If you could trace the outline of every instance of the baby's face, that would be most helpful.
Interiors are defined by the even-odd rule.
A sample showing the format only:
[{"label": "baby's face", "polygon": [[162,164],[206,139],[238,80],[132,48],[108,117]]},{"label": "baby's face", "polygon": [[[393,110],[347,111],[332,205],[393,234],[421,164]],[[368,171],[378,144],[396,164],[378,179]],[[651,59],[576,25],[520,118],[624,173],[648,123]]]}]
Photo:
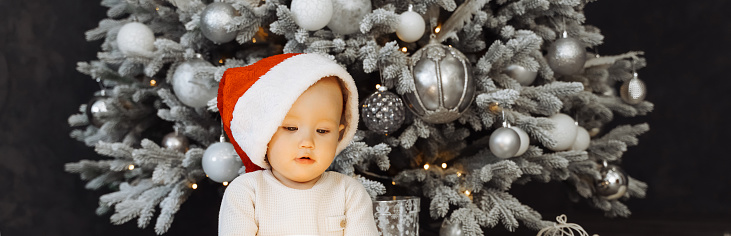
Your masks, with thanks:
[{"label": "baby's face", "polygon": [[274,175],[282,181],[281,177],[299,183],[305,183],[318,180],[320,175],[328,168],[334,158],[338,142],[340,131],[344,129],[344,125],[340,124],[343,105],[343,99],[339,84],[336,78],[323,78],[305,91],[296,101],[285,117],[282,123],[273,136],[268,145],[267,156],[271,165]]}]

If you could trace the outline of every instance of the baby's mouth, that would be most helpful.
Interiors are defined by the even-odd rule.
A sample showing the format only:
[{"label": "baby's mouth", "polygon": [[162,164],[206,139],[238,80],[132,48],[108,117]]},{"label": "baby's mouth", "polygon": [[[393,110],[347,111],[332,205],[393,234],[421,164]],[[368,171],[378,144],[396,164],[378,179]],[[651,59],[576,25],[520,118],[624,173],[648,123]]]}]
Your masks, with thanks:
[{"label": "baby's mouth", "polygon": [[311,157],[306,156],[303,156],[296,159],[296,162],[302,164],[312,164],[316,161],[315,160],[310,158]]}]

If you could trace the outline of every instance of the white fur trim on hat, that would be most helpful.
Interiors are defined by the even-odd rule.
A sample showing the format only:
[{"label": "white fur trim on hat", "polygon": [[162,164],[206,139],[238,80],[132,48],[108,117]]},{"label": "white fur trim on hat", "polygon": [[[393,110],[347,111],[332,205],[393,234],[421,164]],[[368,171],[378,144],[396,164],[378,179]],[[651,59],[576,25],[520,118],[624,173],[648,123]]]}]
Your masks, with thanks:
[{"label": "white fur trim on hat", "polygon": [[269,142],[291,107],[301,94],[311,86],[322,78],[332,76],[338,77],[347,91],[343,91],[347,96],[344,112],[347,123],[344,134],[337,146],[336,155],[350,144],[357,129],[358,121],[358,96],[356,86],[350,74],[341,66],[329,58],[316,54],[300,54],[287,59],[273,67],[250,87],[238,100],[234,108],[230,126],[233,138],[254,164],[266,169],[270,168],[264,160]]}]

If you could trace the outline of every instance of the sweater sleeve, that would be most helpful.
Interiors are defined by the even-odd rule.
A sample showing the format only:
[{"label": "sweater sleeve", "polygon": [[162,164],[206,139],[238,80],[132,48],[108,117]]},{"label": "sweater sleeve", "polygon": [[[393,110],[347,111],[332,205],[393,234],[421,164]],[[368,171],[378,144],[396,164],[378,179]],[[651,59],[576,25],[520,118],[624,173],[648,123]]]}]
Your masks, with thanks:
[{"label": "sweater sleeve", "polygon": [[256,183],[253,178],[242,178],[245,176],[239,176],[228,186],[224,194],[219,212],[218,233],[221,236],[236,235],[256,235],[258,231],[258,226],[255,218],[254,203],[255,198],[254,187]]},{"label": "sweater sleeve", "polygon": [[344,231],[344,236],[374,236],[378,235],[378,231],[375,222],[372,208],[373,204],[369,194],[366,191],[362,184],[356,180],[349,177],[349,185],[347,190],[346,209],[345,215],[347,222]]}]

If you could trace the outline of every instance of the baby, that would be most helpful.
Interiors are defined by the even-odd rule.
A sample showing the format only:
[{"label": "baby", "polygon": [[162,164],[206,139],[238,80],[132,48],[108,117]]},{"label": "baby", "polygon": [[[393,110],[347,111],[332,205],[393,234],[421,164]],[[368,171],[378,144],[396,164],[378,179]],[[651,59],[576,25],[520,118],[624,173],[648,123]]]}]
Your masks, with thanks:
[{"label": "baby", "polygon": [[224,128],[246,168],[247,173],[238,177],[230,183],[225,192],[219,214],[219,235],[355,235],[362,236],[379,235],[373,217],[371,198],[359,181],[337,172],[325,172],[337,154],[350,143],[355,133],[358,121],[357,104],[357,89],[352,78],[346,70],[328,58],[315,54],[284,54],[266,58],[249,66],[227,69],[219,84],[218,107],[224,124]]}]

